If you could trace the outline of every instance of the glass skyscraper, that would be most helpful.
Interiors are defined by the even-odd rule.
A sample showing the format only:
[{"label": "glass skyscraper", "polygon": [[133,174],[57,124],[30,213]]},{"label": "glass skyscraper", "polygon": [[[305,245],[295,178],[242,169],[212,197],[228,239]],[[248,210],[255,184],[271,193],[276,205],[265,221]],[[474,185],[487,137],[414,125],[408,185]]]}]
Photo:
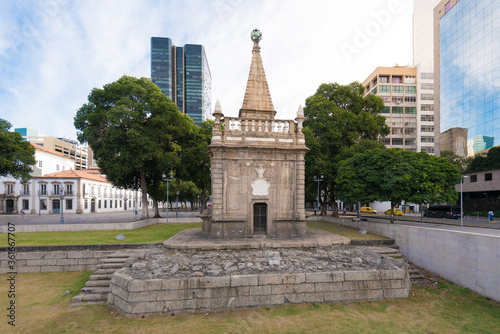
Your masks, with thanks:
[{"label": "glass skyscraper", "polygon": [[[456,0],[440,2],[434,10],[435,22],[435,44],[439,46],[435,55],[439,68],[439,91],[438,100],[440,115],[440,133],[452,132],[458,129],[467,129],[467,138],[455,143],[446,143],[447,138],[453,137],[441,135],[441,147],[465,146],[455,151],[467,152],[468,156],[476,154],[476,150],[500,144],[500,0]],[[479,144],[480,137],[485,145]]]},{"label": "glass skyscraper", "polygon": [[151,37],[151,80],[160,87],[161,91],[175,103],[181,112],[190,116],[197,125],[211,116],[211,75],[203,45],[186,44],[183,48],[174,46],[169,38],[155,37]]}]

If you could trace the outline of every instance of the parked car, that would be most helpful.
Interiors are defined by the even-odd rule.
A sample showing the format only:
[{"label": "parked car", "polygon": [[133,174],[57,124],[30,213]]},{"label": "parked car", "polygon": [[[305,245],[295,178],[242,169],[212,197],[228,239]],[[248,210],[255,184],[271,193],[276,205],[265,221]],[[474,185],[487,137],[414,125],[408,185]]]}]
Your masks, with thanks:
[{"label": "parked car", "polygon": [[377,210],[375,210],[370,207],[361,207],[360,210],[362,213],[369,213],[376,214],[377,212]]},{"label": "parked car", "polygon": [[[403,215],[403,213],[399,208],[395,208],[394,211],[394,215],[401,216]],[[391,209],[387,209],[389,210],[384,211],[384,214],[389,215],[391,214]]]},{"label": "parked car", "polygon": [[423,216],[425,217],[438,218],[444,218],[457,219],[461,217],[461,213],[460,206],[456,205],[431,205],[425,212]]}]

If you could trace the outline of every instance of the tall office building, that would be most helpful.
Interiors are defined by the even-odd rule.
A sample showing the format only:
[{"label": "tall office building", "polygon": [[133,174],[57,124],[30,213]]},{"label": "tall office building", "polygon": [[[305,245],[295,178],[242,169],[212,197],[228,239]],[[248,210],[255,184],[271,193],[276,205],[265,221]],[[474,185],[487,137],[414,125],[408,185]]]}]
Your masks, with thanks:
[{"label": "tall office building", "polygon": [[389,148],[399,148],[412,151],[434,153],[434,126],[432,84],[432,73],[419,72],[419,66],[396,66],[394,67],[379,67],[362,83],[365,87],[365,94],[374,94],[382,98],[386,107],[381,114],[386,117],[386,124],[391,128],[391,133],[380,140]]},{"label": "tall office building", "polygon": [[160,87],[161,91],[175,103],[181,112],[188,115],[194,120],[195,124],[200,125],[202,121],[210,118],[211,112],[211,74],[203,45],[187,44],[182,47],[178,47],[172,44],[171,38],[157,37],[151,37],[151,80]]},{"label": "tall office building", "polygon": [[[454,153],[462,155],[474,155],[477,149],[484,147],[478,143],[474,147],[474,138],[482,138],[483,142],[493,146],[500,136],[500,0],[442,0],[434,9],[434,38],[435,100],[436,139],[440,134],[456,128],[467,129],[467,139],[460,141],[463,147],[457,148]],[[440,148],[451,147],[445,142],[440,142]],[[443,140],[452,136],[441,136]],[[468,148],[472,148],[473,152],[468,152]]]}]

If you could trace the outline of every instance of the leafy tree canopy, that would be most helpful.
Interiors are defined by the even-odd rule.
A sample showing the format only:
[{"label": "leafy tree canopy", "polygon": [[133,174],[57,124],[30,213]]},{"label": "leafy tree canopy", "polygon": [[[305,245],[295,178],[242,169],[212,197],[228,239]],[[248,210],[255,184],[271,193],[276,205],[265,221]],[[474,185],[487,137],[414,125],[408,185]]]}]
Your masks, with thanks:
[{"label": "leafy tree canopy", "polygon": [[29,142],[23,140],[22,136],[16,132],[10,132],[9,129],[13,126],[7,121],[0,118],[0,176],[6,176],[10,175],[16,179],[21,179],[23,183],[31,178],[32,167],[35,163],[35,159],[34,156],[35,150]]},{"label": "leafy tree canopy", "polygon": [[374,149],[357,154],[340,164],[337,181],[339,189],[339,198],[344,201],[350,203],[358,202],[391,201],[391,208],[404,201],[408,203],[453,203],[459,198],[454,186],[460,182],[461,173],[459,168],[444,158],[438,157],[422,152],[418,153],[399,149]]},{"label": "leafy tree canopy", "polygon": [[88,102],[79,109],[75,117],[75,127],[79,130],[78,139],[83,142],[87,141],[92,148],[98,165],[110,181],[116,186],[122,187],[141,188],[143,206],[141,219],[148,219],[147,200],[148,186],[157,187],[161,182],[161,175],[177,167],[180,162],[179,153],[181,149],[179,143],[183,138],[191,136],[195,130],[195,125],[189,117],[181,114],[176,105],[162,93],[158,87],[148,78],[136,78],[128,76],[124,76],[115,82],[105,85],[102,89],[94,88],[88,98]]},{"label": "leafy tree canopy", "polygon": [[473,158],[466,170],[467,173],[477,172],[489,170],[500,169],[500,146],[496,146],[491,148],[488,152],[486,157],[482,156],[477,156]]},{"label": "leafy tree canopy", "polygon": [[[364,88],[359,82],[354,82],[348,85],[341,85],[334,83],[320,85],[315,94],[307,98],[304,113],[306,118],[303,131],[305,136],[306,146],[311,150],[306,156],[306,181],[308,193],[313,193],[314,175],[324,175],[324,180],[321,185],[322,190],[325,195],[325,199],[322,203],[322,214],[326,213],[327,202],[335,203],[337,197],[336,192],[336,181],[338,168],[340,162],[355,153],[370,148],[383,147],[382,143],[377,142],[379,136],[389,135],[389,129],[385,122],[385,117],[379,115],[384,107],[383,101],[375,95],[368,95],[363,98]],[[333,215],[338,216],[336,205],[333,205]]]},{"label": "leafy tree canopy", "polygon": [[473,159],[474,158],[468,158],[457,155],[451,151],[449,150],[445,150],[440,152],[440,157],[445,158],[453,164],[460,168],[460,169],[463,174],[467,170],[468,166]]}]

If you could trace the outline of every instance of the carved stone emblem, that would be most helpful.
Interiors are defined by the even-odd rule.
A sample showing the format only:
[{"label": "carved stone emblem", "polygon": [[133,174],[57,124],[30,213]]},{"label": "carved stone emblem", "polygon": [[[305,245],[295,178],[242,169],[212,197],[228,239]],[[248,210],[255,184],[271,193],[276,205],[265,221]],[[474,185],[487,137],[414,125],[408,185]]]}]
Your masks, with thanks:
[{"label": "carved stone emblem", "polygon": [[269,191],[270,183],[265,177],[264,179],[264,174],[266,171],[262,164],[258,164],[259,168],[256,168],[255,170],[257,174],[257,178],[252,181],[251,183],[252,191],[252,195],[255,196],[267,196],[269,195]]}]

